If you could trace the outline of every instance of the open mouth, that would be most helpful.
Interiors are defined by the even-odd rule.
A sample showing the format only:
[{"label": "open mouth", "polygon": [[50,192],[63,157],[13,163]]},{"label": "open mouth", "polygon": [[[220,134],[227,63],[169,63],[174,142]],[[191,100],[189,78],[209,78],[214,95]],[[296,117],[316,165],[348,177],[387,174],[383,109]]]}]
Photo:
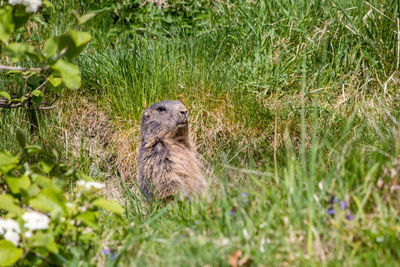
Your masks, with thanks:
[{"label": "open mouth", "polygon": [[177,123],[177,127],[179,127],[179,128],[187,126],[188,122],[186,121],[181,122]]}]

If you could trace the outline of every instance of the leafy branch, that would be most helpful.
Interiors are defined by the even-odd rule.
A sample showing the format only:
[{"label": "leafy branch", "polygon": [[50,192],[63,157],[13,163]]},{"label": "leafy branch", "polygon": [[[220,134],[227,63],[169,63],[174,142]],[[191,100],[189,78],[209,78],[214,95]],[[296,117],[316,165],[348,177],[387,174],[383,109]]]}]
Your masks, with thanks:
[{"label": "leafy branch", "polygon": [[[0,108],[25,108],[29,110],[44,109],[52,109],[57,107],[56,103],[60,94],[64,88],[77,89],[81,86],[81,74],[79,68],[70,60],[78,56],[84,51],[91,39],[90,33],[74,30],[73,26],[64,33],[58,36],[52,36],[46,40],[42,49],[36,48],[30,44],[10,41],[17,28],[26,27],[31,16],[40,16],[41,13],[31,14],[38,10],[38,6],[32,6],[33,4],[26,1],[21,4],[15,1],[9,2],[11,6],[7,4],[0,8],[0,46],[2,47],[0,55],[14,63],[27,58],[34,62],[40,63],[44,67],[35,67],[15,66],[0,64],[0,71],[8,71],[7,74],[14,74],[21,75],[25,81],[23,95],[16,95],[6,91],[0,91]],[[78,26],[84,23],[95,15],[95,13],[91,13],[80,16],[73,11],[76,21],[74,26]],[[28,89],[28,79],[39,76],[45,80],[34,89]],[[56,95],[53,101],[49,101],[49,91],[44,89],[48,89]],[[42,2],[46,4],[46,8],[53,8],[51,4],[47,1]]]},{"label": "leafy branch", "polygon": [[[0,218],[0,266],[22,265],[38,265],[42,264],[60,266],[64,261],[70,261],[74,256],[72,252],[64,248],[68,246],[76,247],[83,244],[88,247],[99,238],[98,225],[99,212],[108,212],[119,218],[123,214],[124,210],[116,200],[107,200],[102,197],[101,193],[105,186],[71,166],[62,163],[56,150],[28,144],[21,132],[17,132],[16,138],[21,147],[21,151],[17,156],[7,152],[0,151],[0,185],[3,185],[4,192],[0,196],[0,210],[3,214]],[[30,261],[33,256],[37,259],[35,264]],[[64,190],[68,185],[73,183],[69,190]]]}]

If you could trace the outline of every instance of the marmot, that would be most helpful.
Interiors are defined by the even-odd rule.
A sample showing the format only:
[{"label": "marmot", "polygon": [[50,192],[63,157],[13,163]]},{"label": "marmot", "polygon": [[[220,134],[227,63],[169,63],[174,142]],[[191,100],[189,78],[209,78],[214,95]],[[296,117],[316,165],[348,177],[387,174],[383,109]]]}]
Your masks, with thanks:
[{"label": "marmot", "polygon": [[196,151],[191,142],[188,125],[189,121],[188,111],[181,101],[163,101],[152,105],[144,111],[141,120],[141,145],[138,158],[139,174],[139,185],[142,191],[148,199],[159,199],[166,200],[174,196],[183,197],[191,199],[196,196],[203,194],[206,187],[206,182],[202,174],[202,169],[201,164],[198,159]]}]

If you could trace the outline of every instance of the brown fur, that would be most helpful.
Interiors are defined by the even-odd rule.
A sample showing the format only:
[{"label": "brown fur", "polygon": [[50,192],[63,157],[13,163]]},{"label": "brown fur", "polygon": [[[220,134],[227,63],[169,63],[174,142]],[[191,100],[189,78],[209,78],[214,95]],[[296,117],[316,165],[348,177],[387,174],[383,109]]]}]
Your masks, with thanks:
[{"label": "brown fur", "polygon": [[143,112],[141,127],[141,145],[138,159],[139,171],[139,186],[148,199],[159,198],[165,200],[175,196],[191,198],[204,193],[206,183],[202,174],[201,165],[197,158],[197,154],[192,144],[189,136],[188,119],[189,119],[186,107],[179,101],[164,101],[152,105]]}]

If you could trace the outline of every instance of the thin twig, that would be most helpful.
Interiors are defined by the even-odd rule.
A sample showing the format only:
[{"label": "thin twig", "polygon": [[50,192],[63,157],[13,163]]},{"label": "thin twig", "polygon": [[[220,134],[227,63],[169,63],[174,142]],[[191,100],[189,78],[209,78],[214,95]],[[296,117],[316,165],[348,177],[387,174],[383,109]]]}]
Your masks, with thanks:
[{"label": "thin twig", "polygon": [[46,67],[38,68],[28,68],[16,66],[8,66],[0,64],[0,70],[10,70],[26,72],[26,71],[30,71],[41,72],[50,69],[50,65],[44,66]]},{"label": "thin twig", "polygon": [[59,105],[57,104],[58,105],[50,106],[40,106],[36,108],[27,108],[30,110],[49,110],[58,108]]},{"label": "thin twig", "polygon": [[47,78],[42,84],[35,89],[36,90],[40,90],[44,87],[45,83],[46,85],[49,80],[48,78]]},{"label": "thin twig", "polygon": [[25,108],[29,109],[30,110],[47,110],[54,109],[58,107],[58,104],[54,105],[59,99],[59,95],[56,95],[56,97],[52,102],[48,103],[49,102],[44,102],[39,105],[39,107],[31,107],[32,105],[31,100],[33,96],[31,94],[27,94],[26,96],[26,100],[23,102],[16,103],[10,102],[6,99],[0,99],[0,108],[9,108],[7,109],[19,108],[25,106]]},{"label": "thin twig", "polygon": [[49,110],[53,109],[58,108],[59,105],[58,104],[50,106],[45,105],[45,106],[34,107],[30,107],[32,104],[28,102],[24,103],[18,103],[14,105],[12,103],[8,104],[4,104],[0,103],[0,108],[6,108],[10,109],[23,107],[24,106],[29,110]]},{"label": "thin twig", "polygon": [[0,101],[0,108],[6,108],[10,109],[22,107],[23,105],[23,103],[16,103],[18,104],[12,103],[1,103]]},{"label": "thin twig", "polygon": [[[42,72],[50,69],[52,67],[49,65],[39,68],[29,68],[17,66],[9,66],[0,64],[0,70],[10,70],[26,72],[27,71]],[[65,48],[61,50],[61,52],[57,55],[55,59],[56,61],[62,57],[67,51],[69,46],[66,46]]]}]

